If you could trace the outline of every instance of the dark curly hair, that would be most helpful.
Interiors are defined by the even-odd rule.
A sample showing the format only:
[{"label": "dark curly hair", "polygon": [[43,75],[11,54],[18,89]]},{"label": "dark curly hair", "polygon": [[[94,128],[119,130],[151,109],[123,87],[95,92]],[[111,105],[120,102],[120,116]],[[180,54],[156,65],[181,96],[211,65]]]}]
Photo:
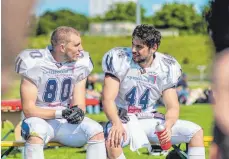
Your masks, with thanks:
[{"label": "dark curly hair", "polygon": [[150,48],[152,48],[156,43],[158,48],[159,47],[161,38],[161,33],[152,26],[150,25],[141,24],[143,25],[138,25],[134,30],[132,34],[132,39],[138,39],[142,41],[144,45],[145,44],[146,45]]},{"label": "dark curly hair", "polygon": [[212,39],[216,49],[216,52],[219,52],[223,50],[228,47],[229,47],[229,0],[212,0],[210,3],[210,8],[208,12],[206,13],[205,18],[208,24],[208,31]]}]

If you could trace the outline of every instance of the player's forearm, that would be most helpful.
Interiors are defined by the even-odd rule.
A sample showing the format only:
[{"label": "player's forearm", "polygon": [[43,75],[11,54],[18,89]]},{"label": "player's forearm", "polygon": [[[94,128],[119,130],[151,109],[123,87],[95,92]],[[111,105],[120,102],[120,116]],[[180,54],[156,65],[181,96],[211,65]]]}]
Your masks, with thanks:
[{"label": "player's forearm", "polygon": [[170,108],[168,109],[167,110],[167,111],[165,115],[165,125],[169,127],[169,128],[173,128],[171,127],[175,124],[179,117],[179,109],[174,108]]},{"label": "player's forearm", "polygon": [[107,117],[111,122],[113,124],[121,122],[118,115],[116,106],[114,102],[115,101],[109,100],[103,100],[102,103],[103,103],[104,111]]},{"label": "player's forearm", "polygon": [[78,107],[84,111],[85,113],[86,111],[86,105],[84,104],[79,104]]},{"label": "player's forearm", "polygon": [[33,106],[31,107],[23,108],[23,111],[26,118],[31,117],[38,117],[44,119],[53,119],[55,118],[55,114],[56,110],[46,109],[35,106]]},{"label": "player's forearm", "polygon": [[74,97],[71,103],[72,106],[78,106],[78,108],[82,109],[85,113],[86,111],[86,104],[85,97],[82,97],[78,98],[77,99],[75,98]]}]

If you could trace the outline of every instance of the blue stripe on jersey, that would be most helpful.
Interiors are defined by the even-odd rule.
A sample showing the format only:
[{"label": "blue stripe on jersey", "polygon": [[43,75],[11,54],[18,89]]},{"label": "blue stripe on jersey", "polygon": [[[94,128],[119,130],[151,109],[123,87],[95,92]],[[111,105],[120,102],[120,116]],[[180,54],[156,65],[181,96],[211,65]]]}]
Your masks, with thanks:
[{"label": "blue stripe on jersey", "polygon": [[20,66],[23,60],[20,58],[18,58],[19,60],[16,65],[17,69],[16,67],[16,71],[18,74],[20,70]]},{"label": "blue stripe on jersey", "polygon": [[17,69],[18,61],[22,58],[18,57],[16,60],[15,65],[15,71],[17,71]]}]

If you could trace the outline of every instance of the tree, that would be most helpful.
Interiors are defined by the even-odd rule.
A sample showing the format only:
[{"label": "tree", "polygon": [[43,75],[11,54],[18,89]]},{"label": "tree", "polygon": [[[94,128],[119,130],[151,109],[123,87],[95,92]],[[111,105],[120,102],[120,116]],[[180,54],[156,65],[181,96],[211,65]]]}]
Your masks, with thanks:
[{"label": "tree", "polygon": [[[135,22],[136,20],[136,3],[132,2],[127,2],[129,3],[116,3],[112,6],[110,8],[105,14],[104,16],[98,16],[94,18],[91,19],[91,21],[96,22],[113,21],[126,21]],[[144,19],[145,9],[141,7],[141,18]]]},{"label": "tree", "polygon": [[158,28],[176,28],[182,30],[188,31],[201,32],[203,25],[203,20],[201,16],[202,15],[197,14],[196,10],[194,9],[194,5],[190,4],[168,3],[170,4],[164,4],[161,10],[157,12],[156,13],[153,17],[153,24]]},{"label": "tree", "polygon": [[89,22],[88,18],[86,16],[76,13],[73,12],[69,10],[59,10],[57,11],[53,11],[55,12],[48,11],[41,16],[38,23],[37,31],[37,35],[48,34],[54,29],[59,26],[64,25],[69,26],[75,28],[81,32],[84,32],[88,30]]}]

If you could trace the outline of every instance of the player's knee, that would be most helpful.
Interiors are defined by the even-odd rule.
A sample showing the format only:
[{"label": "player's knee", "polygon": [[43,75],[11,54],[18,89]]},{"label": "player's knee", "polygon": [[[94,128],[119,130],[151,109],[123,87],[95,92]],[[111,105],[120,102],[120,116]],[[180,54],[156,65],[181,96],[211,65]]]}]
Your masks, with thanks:
[{"label": "player's knee", "polygon": [[81,131],[85,133],[87,140],[95,140],[99,139],[100,141],[100,139],[104,140],[103,129],[103,127],[98,123],[93,120],[89,119],[90,118],[85,118],[83,122],[79,125],[79,129],[81,129]]},{"label": "player's knee", "polygon": [[122,153],[122,149],[120,145],[118,148],[110,147],[108,142],[106,140],[106,147],[109,159],[117,159]]},{"label": "player's knee", "polygon": [[195,146],[193,147],[198,146],[203,146],[204,145],[203,136],[203,129],[201,129],[197,131],[192,138],[189,144],[189,146]]},{"label": "player's knee", "polygon": [[98,123],[97,122],[94,126],[94,130],[93,128],[94,132],[96,132],[96,135],[98,135],[102,133],[103,135],[103,127]]},{"label": "player's knee", "polygon": [[46,141],[47,137],[47,127],[45,125],[37,123],[30,125],[24,122],[23,121],[22,126],[21,133],[23,138],[31,143],[44,143]]},{"label": "player's knee", "polygon": [[102,132],[100,133],[99,133],[93,136],[90,140],[101,140],[99,141],[104,140],[104,133]]},{"label": "player's knee", "polygon": [[43,144],[43,139],[42,139],[39,137],[32,136],[28,138],[27,142],[31,144]]},{"label": "player's knee", "polygon": [[193,137],[194,138],[198,139],[199,140],[203,140],[203,129],[201,129],[195,133]]},{"label": "player's knee", "polygon": [[102,124],[101,126],[98,122],[97,128],[97,132],[102,132],[103,134],[103,129]]},{"label": "player's knee", "polygon": [[97,125],[93,128],[95,128],[94,131],[97,132],[94,136],[91,136],[93,137],[89,140],[101,140],[99,141],[104,140],[104,138],[103,127],[99,124],[95,124]]}]

